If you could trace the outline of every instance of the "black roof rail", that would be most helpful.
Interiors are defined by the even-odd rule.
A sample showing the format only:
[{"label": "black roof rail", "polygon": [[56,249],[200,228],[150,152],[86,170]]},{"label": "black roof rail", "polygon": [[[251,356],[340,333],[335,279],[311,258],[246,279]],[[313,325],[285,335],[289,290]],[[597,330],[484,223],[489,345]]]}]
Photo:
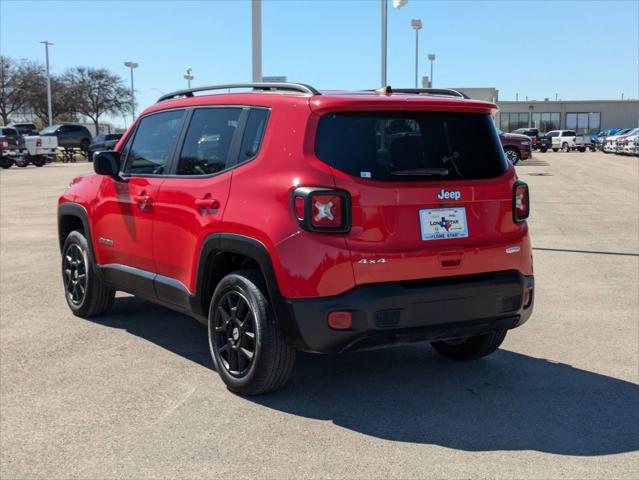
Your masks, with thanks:
[{"label": "black roof rail", "polygon": [[415,88],[405,88],[393,89],[390,85],[373,91],[382,94],[391,95],[396,93],[401,94],[414,94],[418,95],[421,94],[426,95],[447,96],[458,97],[466,99],[470,99],[470,97],[464,93],[453,89],[443,89],[427,88],[423,89]]},{"label": "black roof rail", "polygon": [[279,82],[255,82],[251,83],[243,83],[225,84],[205,86],[198,87],[175,91],[162,96],[157,100],[160,102],[174,98],[181,97],[193,97],[195,92],[235,89],[240,88],[252,88],[253,90],[274,91],[289,91],[303,93],[313,95],[321,95],[320,92],[311,86],[299,83]]}]

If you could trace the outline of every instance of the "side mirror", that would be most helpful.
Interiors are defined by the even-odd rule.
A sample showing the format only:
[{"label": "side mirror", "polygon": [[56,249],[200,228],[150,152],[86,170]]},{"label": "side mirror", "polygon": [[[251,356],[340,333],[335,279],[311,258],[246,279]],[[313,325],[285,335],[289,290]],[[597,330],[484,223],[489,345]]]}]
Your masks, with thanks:
[{"label": "side mirror", "polygon": [[120,153],[113,151],[100,151],[95,153],[93,158],[94,170],[96,174],[110,176],[116,178],[119,176],[120,160]]}]

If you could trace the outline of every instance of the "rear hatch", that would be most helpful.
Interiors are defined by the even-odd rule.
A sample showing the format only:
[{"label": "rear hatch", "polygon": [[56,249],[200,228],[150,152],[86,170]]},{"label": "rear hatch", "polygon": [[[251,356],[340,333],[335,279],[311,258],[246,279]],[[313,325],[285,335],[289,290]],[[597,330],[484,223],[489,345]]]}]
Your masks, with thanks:
[{"label": "rear hatch", "polygon": [[336,188],[349,191],[352,203],[352,228],[345,238],[351,252],[356,284],[411,280],[516,269],[520,266],[526,230],[525,223],[515,223],[512,218],[513,188],[516,178],[514,170],[506,160],[491,117],[488,113],[416,111],[398,111],[328,112],[319,119],[315,145],[315,156],[332,167]]}]

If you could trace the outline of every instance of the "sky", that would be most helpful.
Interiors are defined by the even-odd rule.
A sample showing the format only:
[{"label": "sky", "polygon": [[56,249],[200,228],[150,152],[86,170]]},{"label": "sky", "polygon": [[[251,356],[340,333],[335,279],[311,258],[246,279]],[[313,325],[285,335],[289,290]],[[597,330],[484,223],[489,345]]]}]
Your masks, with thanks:
[{"label": "sky", "polygon": [[[639,0],[619,1],[443,1],[411,0],[401,9],[394,9],[388,0],[388,83],[393,86],[414,87],[415,63],[415,32],[411,27],[411,18],[421,18],[424,27],[419,33],[419,77],[430,74],[427,53],[435,53],[433,87],[497,87],[501,100],[554,98],[556,93],[560,99],[611,99],[639,97]],[[161,94],[186,87],[185,69],[191,65],[195,79],[191,86],[251,81],[251,5],[249,0],[218,1],[28,1],[0,0],[0,54],[12,57],[44,61],[43,39],[54,43],[50,50],[51,72],[60,73],[72,66],[104,67],[120,74],[129,85],[129,71],[122,63],[132,60],[140,64],[135,71],[135,86],[138,111],[154,103]],[[380,87],[381,65],[380,0],[263,0],[262,13],[263,76],[279,75],[323,89],[363,89]],[[126,119],[112,119],[117,126],[124,126]]]}]

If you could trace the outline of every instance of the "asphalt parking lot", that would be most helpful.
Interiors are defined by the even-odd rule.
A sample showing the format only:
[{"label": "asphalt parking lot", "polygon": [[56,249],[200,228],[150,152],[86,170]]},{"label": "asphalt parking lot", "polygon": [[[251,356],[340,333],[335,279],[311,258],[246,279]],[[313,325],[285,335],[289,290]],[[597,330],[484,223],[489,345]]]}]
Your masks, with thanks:
[{"label": "asphalt parking lot", "polygon": [[57,165],[0,171],[0,477],[5,478],[194,478],[198,477],[343,478],[639,478],[639,159],[594,153],[544,153],[520,164],[517,172],[531,187],[532,213],[530,223],[535,256],[536,310],[528,324],[510,333],[497,354],[470,364],[443,360],[425,345],[332,356],[299,355],[290,387],[278,393],[251,399],[231,395],[212,369],[204,329],[195,320],[123,295],[111,314],[89,321],[72,316],[64,300],[60,278],[56,223],[56,199],[73,177],[92,169],[88,163]]}]

